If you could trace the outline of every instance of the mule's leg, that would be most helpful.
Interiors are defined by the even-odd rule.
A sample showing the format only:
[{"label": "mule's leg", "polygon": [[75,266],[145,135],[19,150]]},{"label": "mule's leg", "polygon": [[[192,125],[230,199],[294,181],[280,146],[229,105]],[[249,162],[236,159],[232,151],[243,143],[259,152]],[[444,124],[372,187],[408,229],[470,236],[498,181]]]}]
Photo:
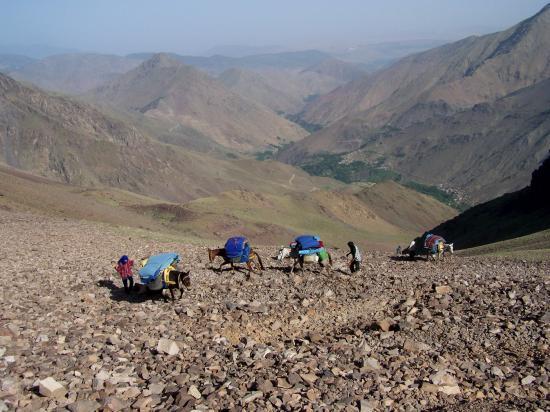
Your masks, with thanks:
[{"label": "mule's leg", "polygon": [[260,256],[257,252],[254,252],[254,254],[258,261],[260,268],[262,271],[266,269],[265,268],[262,260]]}]

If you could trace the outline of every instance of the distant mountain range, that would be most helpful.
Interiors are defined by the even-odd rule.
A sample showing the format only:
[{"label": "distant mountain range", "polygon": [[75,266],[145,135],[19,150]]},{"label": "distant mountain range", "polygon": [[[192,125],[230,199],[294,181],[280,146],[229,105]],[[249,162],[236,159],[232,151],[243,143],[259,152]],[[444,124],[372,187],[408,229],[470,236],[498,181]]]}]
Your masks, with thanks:
[{"label": "distant mountain range", "polygon": [[[184,56],[167,53],[141,53],[124,56],[77,53],[64,53],[39,59],[11,54],[0,55],[1,82],[0,101],[0,153],[5,164],[75,185],[106,185],[169,201],[187,201],[228,191],[270,186],[274,191],[283,186],[293,186],[291,175],[302,176],[301,192],[319,180],[295,169],[346,182],[381,182],[394,194],[401,191],[385,181],[393,180],[461,208],[525,187],[530,175],[550,150],[550,4],[536,15],[503,32],[465,39],[411,55],[406,55],[438,44],[431,41],[360,46],[330,53],[314,50],[292,51],[227,50],[231,56]],[[363,202],[377,200],[371,191],[369,195],[352,194]],[[404,229],[407,218],[392,215]],[[326,178],[330,185],[349,187]],[[257,162],[254,158],[285,161]],[[59,94],[77,95],[70,99]],[[314,202],[309,194],[306,202]]]},{"label": "distant mountain range", "polygon": [[27,81],[45,89],[71,94],[81,94],[99,86],[132,69],[140,64],[142,60],[112,55],[94,54],[61,54],[34,61],[21,67],[8,70],[11,76],[19,80]]},{"label": "distant mountain range", "polygon": [[[219,77],[231,89],[246,98],[250,98],[279,112],[294,114],[302,110],[307,101],[319,95],[327,93],[351,80],[363,75],[365,71],[361,66],[335,59],[328,54],[313,50],[299,52],[290,52],[255,55],[238,58],[218,55],[210,57],[190,56],[182,56],[175,54],[163,54],[172,59]],[[79,53],[55,55],[40,60],[27,58],[23,56],[0,55],[0,70],[19,80],[30,82],[45,89],[68,94],[80,95],[98,87],[129,71],[155,55],[151,53],[143,53],[124,56]]]},{"label": "distant mountain range", "polygon": [[549,49],[550,4],[536,15],[505,31],[480,37],[474,36],[405,58],[374,75],[367,76],[334,91],[313,102],[306,109],[302,117],[308,122],[326,125],[345,117],[356,115],[374,127],[389,123],[397,116],[419,103],[443,101],[455,108],[463,108],[504,96],[516,90],[530,86],[550,76]]},{"label": "distant mountain range", "polygon": [[335,59],[330,58],[312,66],[297,70],[285,70],[269,69],[257,70],[237,68],[229,69],[220,74],[218,78],[230,89],[243,96],[263,104],[278,112],[289,114],[294,114],[302,110],[307,101],[321,94],[329,92],[337,87],[363,75],[364,71],[358,67]]},{"label": "distant mountain range", "polygon": [[277,158],[296,164],[319,163],[317,169],[323,169],[321,154],[331,154],[330,161],[352,166],[360,178],[363,170],[375,168],[399,173],[406,179],[433,185],[442,185],[467,194],[470,201],[479,202],[524,186],[550,146],[549,100],[550,58],[550,5],[538,14],[505,31],[481,37],[473,37],[405,58],[378,73],[362,77],[312,101],[300,116],[305,123],[326,125],[324,129],[283,150]]},{"label": "distant mountain range", "polygon": [[184,64],[166,54],[157,54],[136,68],[118,77],[114,80],[94,90],[90,94],[95,100],[117,107],[142,113],[149,117],[167,120],[196,130],[227,148],[239,151],[250,151],[259,150],[269,145],[281,145],[298,139],[306,135],[305,131],[295,124],[279,116],[271,110],[228,90],[222,83],[193,67]]},{"label": "distant mountain range", "polygon": [[[301,232],[314,231],[334,241],[343,242],[353,236],[371,247],[388,248],[406,239],[422,227],[435,224],[454,215],[455,211],[432,198],[398,185],[389,183],[367,188],[348,187],[334,180],[310,176],[303,171],[279,162],[244,159],[229,160],[159,142],[152,138],[136,123],[128,123],[115,112],[111,113],[71,98],[50,94],[33,87],[26,86],[0,73],[0,208],[30,210],[160,231],[165,234],[210,239],[241,233],[263,242],[284,242]],[[153,58],[138,68],[126,80],[133,83],[142,72],[149,81],[154,75],[151,70],[163,69],[160,77],[170,85],[174,79],[170,73],[195,75],[195,70],[160,55]],[[393,204],[397,198],[404,199],[401,205]],[[202,82],[202,72],[195,84]],[[124,91],[124,81],[117,90]]]},{"label": "distant mountain range", "polygon": [[442,45],[447,42],[440,40],[423,39],[417,40],[386,42],[367,44],[361,44],[349,47],[343,50],[335,50],[330,52],[333,56],[344,61],[358,63],[370,71],[375,71],[383,68],[408,55],[410,55]]}]

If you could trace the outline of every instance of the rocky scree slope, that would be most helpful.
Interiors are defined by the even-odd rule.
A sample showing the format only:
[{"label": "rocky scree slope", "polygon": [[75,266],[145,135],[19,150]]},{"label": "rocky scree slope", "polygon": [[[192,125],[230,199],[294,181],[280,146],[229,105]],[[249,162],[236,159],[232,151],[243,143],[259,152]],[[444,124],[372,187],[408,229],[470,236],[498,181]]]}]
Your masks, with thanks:
[{"label": "rocky scree slope", "polygon": [[[337,271],[329,276],[312,271],[290,277],[283,267],[268,260],[275,248],[260,248],[269,269],[247,281],[242,273],[216,273],[206,268],[206,248],[119,235],[108,228],[65,219],[47,219],[42,216],[0,211],[3,269],[0,332],[0,355],[1,405],[23,411],[63,408],[71,410],[195,410],[199,409],[304,410],[324,409],[353,411],[389,408],[396,410],[471,410],[548,409],[549,279],[549,262],[528,263],[503,259],[455,258],[440,265],[419,261],[394,261],[381,254],[366,252],[363,272],[350,277]],[[182,299],[173,303],[137,296],[126,297],[109,263],[124,252],[136,258],[167,250],[179,251],[183,259],[182,268],[191,270],[192,286]],[[335,252],[337,269],[345,267],[343,252]]]}]

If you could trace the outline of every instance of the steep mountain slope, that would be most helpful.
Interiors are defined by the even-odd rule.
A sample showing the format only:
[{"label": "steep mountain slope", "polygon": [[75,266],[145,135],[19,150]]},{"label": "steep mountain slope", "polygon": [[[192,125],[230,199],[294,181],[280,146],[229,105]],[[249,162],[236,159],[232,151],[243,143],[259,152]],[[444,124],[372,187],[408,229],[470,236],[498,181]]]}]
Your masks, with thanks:
[{"label": "steep mountain slope", "polygon": [[285,149],[279,155],[279,159],[302,164],[317,161],[315,155],[324,152],[341,154],[342,161],[349,163],[355,161],[386,168],[399,173],[409,179],[432,185],[444,185],[464,193],[474,202],[487,200],[509,191],[521,189],[529,180],[531,171],[542,161],[550,147],[550,80],[546,80],[490,103],[478,104],[471,108],[456,112],[443,103],[426,105],[420,104],[396,118],[392,125],[381,129],[372,129],[364,119],[355,118],[350,122],[339,122]]},{"label": "steep mountain slope", "polygon": [[417,104],[443,100],[452,107],[462,108],[501,97],[521,88],[530,86],[550,76],[550,4],[536,15],[505,31],[480,37],[472,37],[405,58],[372,76],[360,79],[314,101],[306,109],[302,119],[310,123],[327,125],[348,115],[359,113],[372,126],[380,126],[392,120],[395,114],[402,113]]},{"label": "steep mountain slope", "polygon": [[346,66],[341,66],[337,63],[331,64],[320,64],[304,70],[290,70],[266,69],[254,70],[235,68],[227,70],[220,74],[218,78],[227,88],[244,97],[262,104],[279,113],[292,114],[300,113],[309,100],[320,94],[326,93],[341,85],[358,72],[364,73],[352,65]]},{"label": "steep mountain slope", "polygon": [[292,113],[300,109],[304,105],[303,100],[298,96],[279,89],[272,86],[267,78],[258,73],[248,70],[233,68],[225,71],[219,75],[218,79],[230,90],[244,97],[264,105],[277,112]]},{"label": "steep mountain slope", "polygon": [[[397,185],[376,188],[378,195],[371,205],[368,195],[364,199],[339,183],[330,179],[312,177],[294,167],[274,161],[261,162],[248,159],[230,161],[217,159],[152,140],[141,131],[90,106],[65,97],[53,96],[37,89],[24,86],[7,76],[0,75],[0,162],[10,166],[0,166],[0,204],[11,209],[27,209],[110,223],[121,221],[125,225],[163,231],[170,234],[183,233],[192,238],[213,238],[238,232],[252,234],[259,239],[283,241],[302,231],[315,231],[342,241],[351,236],[364,240],[368,245],[384,248],[405,240],[429,222],[430,226],[454,215],[454,211],[441,205],[433,206],[431,199]],[[426,207],[410,208],[408,203],[400,205],[408,210],[407,219],[416,223],[405,224],[394,216],[401,215],[399,202],[404,199]]]},{"label": "steep mountain slope", "polygon": [[192,128],[209,137],[218,143],[235,150],[257,150],[270,144],[275,145],[299,139],[305,135],[304,131],[298,126],[279,116],[267,108],[256,103],[243,98],[225,88],[223,84],[192,67],[183,64],[164,54],[158,54],[131,71],[119,77],[115,80],[95,90],[92,94],[95,99],[113,105],[140,112],[153,118],[172,120],[184,126]]},{"label": "steep mountain slope", "polygon": [[76,53],[51,56],[26,65],[9,73],[13,78],[30,82],[45,89],[71,94],[80,94],[95,88],[114,78],[118,75],[126,72],[138,66],[143,60],[112,55]]},{"label": "steep mountain slope", "polygon": [[11,166],[75,185],[116,187],[158,198],[173,201],[184,201],[233,189],[260,188],[265,191],[307,190],[318,185],[335,186],[330,181],[313,178],[293,167],[276,162],[238,161],[225,161],[154,141],[140,130],[91,106],[67,98],[51,95],[37,89],[24,86],[11,78],[0,74],[0,160]]},{"label": "steep mountain slope", "polygon": [[310,72],[325,76],[331,77],[344,83],[346,83],[359,78],[365,75],[365,71],[358,65],[333,58],[331,58],[309,67],[302,71],[302,73]]},{"label": "steep mountain slope", "polygon": [[[550,157],[548,157],[538,169],[533,173],[531,183],[528,187],[516,192],[507,194],[503,196],[472,208],[452,219],[434,228],[432,232],[440,234],[453,241],[458,248],[462,249],[500,242],[533,234],[550,229],[550,193],[549,189],[550,175]],[[550,242],[547,234],[535,238],[535,243],[527,239],[522,239],[527,243],[540,249],[550,249]],[[522,241],[512,245],[512,249],[520,249]]]}]

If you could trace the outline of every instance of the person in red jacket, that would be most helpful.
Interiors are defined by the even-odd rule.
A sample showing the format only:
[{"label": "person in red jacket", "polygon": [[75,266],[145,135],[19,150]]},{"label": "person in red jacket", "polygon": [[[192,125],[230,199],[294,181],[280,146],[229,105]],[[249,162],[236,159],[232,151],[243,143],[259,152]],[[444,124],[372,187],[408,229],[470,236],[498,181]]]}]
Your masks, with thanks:
[{"label": "person in red jacket", "polygon": [[119,260],[116,267],[115,266],[116,271],[120,274],[124,287],[126,294],[130,294],[130,293],[133,288],[134,284],[133,277],[132,268],[134,264],[134,261],[129,259],[127,255],[123,255]]}]

